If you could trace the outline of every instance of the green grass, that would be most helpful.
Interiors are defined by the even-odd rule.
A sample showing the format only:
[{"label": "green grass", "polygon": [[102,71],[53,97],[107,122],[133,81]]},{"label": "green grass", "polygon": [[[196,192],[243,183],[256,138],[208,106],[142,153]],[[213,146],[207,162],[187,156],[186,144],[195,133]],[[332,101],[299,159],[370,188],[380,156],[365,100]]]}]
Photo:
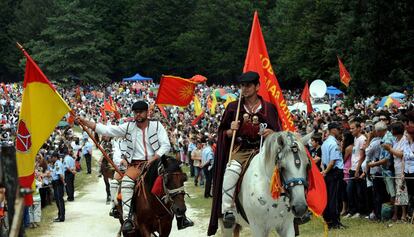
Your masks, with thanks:
[{"label": "green grass", "polygon": [[[57,209],[56,205],[53,200],[51,204],[42,209],[42,213],[40,225],[39,227],[33,229],[29,228],[25,230],[28,237],[42,236],[44,234],[48,231],[53,220],[57,215]],[[96,170],[97,166],[97,161],[94,159],[92,159],[92,174],[87,176],[86,171],[86,166],[85,159],[82,158],[82,163],[81,165],[83,169],[82,171],[76,174],[75,181],[75,191],[79,192],[76,198],[79,198],[86,194],[83,192],[83,188],[89,184],[97,182],[98,179]],[[95,149],[93,155],[98,155],[101,153]],[[66,199],[66,194],[64,198]]]},{"label": "green grass", "polygon": [[[341,219],[342,223],[349,227],[344,230],[333,230],[328,232],[328,237],[365,237],[363,236],[372,237],[414,237],[414,225],[395,222],[382,222],[378,223],[363,219]],[[186,199],[186,203],[193,208],[197,210],[196,215],[198,218],[202,218],[208,222],[210,216],[211,204],[212,199],[204,199],[204,188],[194,186],[193,178],[190,178],[189,173],[189,168],[184,166],[183,170],[188,174],[189,179],[186,183],[185,187],[190,196],[191,197]],[[300,237],[318,237],[316,236],[324,237],[324,232],[323,225],[320,219],[313,218],[310,222],[300,226]],[[241,236],[246,237],[251,236],[250,230],[244,229],[241,234]],[[202,226],[207,228],[208,223],[202,223]],[[274,231],[270,236],[278,236]],[[220,231],[219,230],[217,236],[221,236]]]}]

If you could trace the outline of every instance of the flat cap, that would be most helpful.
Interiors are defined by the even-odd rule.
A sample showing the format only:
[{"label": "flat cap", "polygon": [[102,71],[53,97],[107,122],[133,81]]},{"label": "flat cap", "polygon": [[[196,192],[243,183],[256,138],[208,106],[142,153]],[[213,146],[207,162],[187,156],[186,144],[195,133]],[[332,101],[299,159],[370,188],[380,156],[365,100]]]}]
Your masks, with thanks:
[{"label": "flat cap", "polygon": [[132,106],[132,111],[141,111],[148,110],[148,106],[147,102],[146,102],[142,100],[135,102]]},{"label": "flat cap", "polygon": [[335,122],[332,122],[328,124],[328,130],[335,129],[340,129],[340,125],[339,124]]},{"label": "flat cap", "polygon": [[244,73],[238,78],[238,82],[239,84],[244,83],[258,83],[259,81],[260,76],[257,72],[249,71]]}]

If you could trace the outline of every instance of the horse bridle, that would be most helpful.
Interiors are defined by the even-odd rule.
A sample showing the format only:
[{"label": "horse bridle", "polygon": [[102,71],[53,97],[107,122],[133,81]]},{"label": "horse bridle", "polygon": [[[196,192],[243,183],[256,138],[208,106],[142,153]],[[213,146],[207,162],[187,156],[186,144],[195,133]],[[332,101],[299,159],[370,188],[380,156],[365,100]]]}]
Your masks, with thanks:
[{"label": "horse bridle", "polygon": [[168,175],[185,175],[184,173],[180,172],[174,172],[170,173],[168,172],[164,172],[162,173],[163,177],[163,187],[165,195],[163,198],[165,202],[166,203],[170,202],[174,203],[174,202],[173,198],[178,195],[181,194],[185,195],[184,184],[182,186],[175,189],[168,189],[166,186],[167,181],[168,179]]},{"label": "horse bridle", "polygon": [[[289,178],[289,179],[285,181],[281,173],[281,178],[283,181],[283,188],[288,191],[290,189],[294,187],[299,185],[303,185],[306,190],[308,187],[308,181],[303,177],[297,177]],[[289,133],[288,136],[290,138],[291,142],[290,150],[291,150],[294,156],[294,160],[296,168],[300,169],[301,164],[301,160],[299,156],[299,147],[297,141],[294,141],[293,136],[293,135]],[[281,157],[281,152],[279,152],[278,157],[280,161]]]}]

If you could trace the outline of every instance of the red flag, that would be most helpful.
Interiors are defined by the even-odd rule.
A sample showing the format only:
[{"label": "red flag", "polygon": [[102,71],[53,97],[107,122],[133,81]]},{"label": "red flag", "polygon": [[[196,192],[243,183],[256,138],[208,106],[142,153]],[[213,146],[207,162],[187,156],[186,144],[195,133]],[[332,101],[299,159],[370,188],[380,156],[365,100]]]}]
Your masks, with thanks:
[{"label": "red flag", "polygon": [[109,112],[113,112],[113,109],[111,105],[108,101],[104,100],[104,110]]},{"label": "red flag", "polygon": [[324,211],[327,204],[327,193],[325,181],[312,157],[307,149],[306,150],[307,154],[311,163],[311,168],[308,172],[308,180],[307,201],[308,207],[315,213],[320,216]]},{"label": "red flag", "polygon": [[[260,25],[257,12],[255,12],[254,17],[245,64],[243,71],[254,71],[260,74],[260,85],[259,94],[267,101],[269,101],[275,105],[278,111],[279,118],[282,123],[283,130],[296,131],[293,120],[287,106],[287,104],[283,96],[275,74],[272,68],[263,36]],[[314,163],[308,172],[309,180],[309,184],[307,196],[307,202],[310,209],[318,215],[322,214],[327,202],[326,187],[323,177],[317,169],[313,168],[317,166]]]},{"label": "red flag", "polygon": [[159,105],[157,105],[162,115],[167,119],[168,119],[167,113],[164,108],[163,106]]},{"label": "red flag", "polygon": [[81,93],[79,85],[78,87],[77,85],[75,97],[78,102],[81,102]]},{"label": "red flag", "polygon": [[278,82],[275,74],[272,68],[265,43],[262,33],[257,12],[255,12],[250,37],[248,49],[243,72],[252,71],[259,73],[260,77],[260,85],[259,94],[265,100],[275,104],[284,130],[292,131],[296,130],[294,123]]},{"label": "red flag", "polygon": [[340,81],[347,87],[349,87],[349,82],[350,84],[351,77],[349,73],[346,69],[345,67],[338,56],[337,55],[339,68]]},{"label": "red flag", "polygon": [[205,113],[204,109],[201,114],[194,119],[191,124],[193,126],[195,126],[201,119],[204,115]]},{"label": "red flag", "polygon": [[5,84],[1,83],[2,89],[3,87],[4,95],[4,96],[7,101],[9,101],[8,90]]},{"label": "red flag", "polygon": [[197,83],[180,77],[172,76],[164,76],[164,74],[161,78],[160,84],[157,97],[155,103],[163,105],[174,105],[184,107],[188,105],[192,101]]},{"label": "red flag", "polygon": [[308,83],[308,81],[307,80],[303,91],[303,92],[301,96],[301,100],[306,103],[307,107],[307,112],[308,114],[312,113],[313,110],[310,97],[310,93]]},{"label": "red flag", "polygon": [[102,120],[102,122],[106,124],[107,120],[105,109],[102,107],[100,109]]}]

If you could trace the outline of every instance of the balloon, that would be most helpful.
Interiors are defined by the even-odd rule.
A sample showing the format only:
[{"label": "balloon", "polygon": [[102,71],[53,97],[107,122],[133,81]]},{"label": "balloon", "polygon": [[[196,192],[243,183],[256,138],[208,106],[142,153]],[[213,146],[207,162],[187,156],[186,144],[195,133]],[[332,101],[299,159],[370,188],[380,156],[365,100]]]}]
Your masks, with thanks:
[{"label": "balloon", "polygon": [[326,93],[327,89],[325,82],[319,79],[317,79],[311,83],[309,88],[311,96],[314,98],[323,98]]}]

